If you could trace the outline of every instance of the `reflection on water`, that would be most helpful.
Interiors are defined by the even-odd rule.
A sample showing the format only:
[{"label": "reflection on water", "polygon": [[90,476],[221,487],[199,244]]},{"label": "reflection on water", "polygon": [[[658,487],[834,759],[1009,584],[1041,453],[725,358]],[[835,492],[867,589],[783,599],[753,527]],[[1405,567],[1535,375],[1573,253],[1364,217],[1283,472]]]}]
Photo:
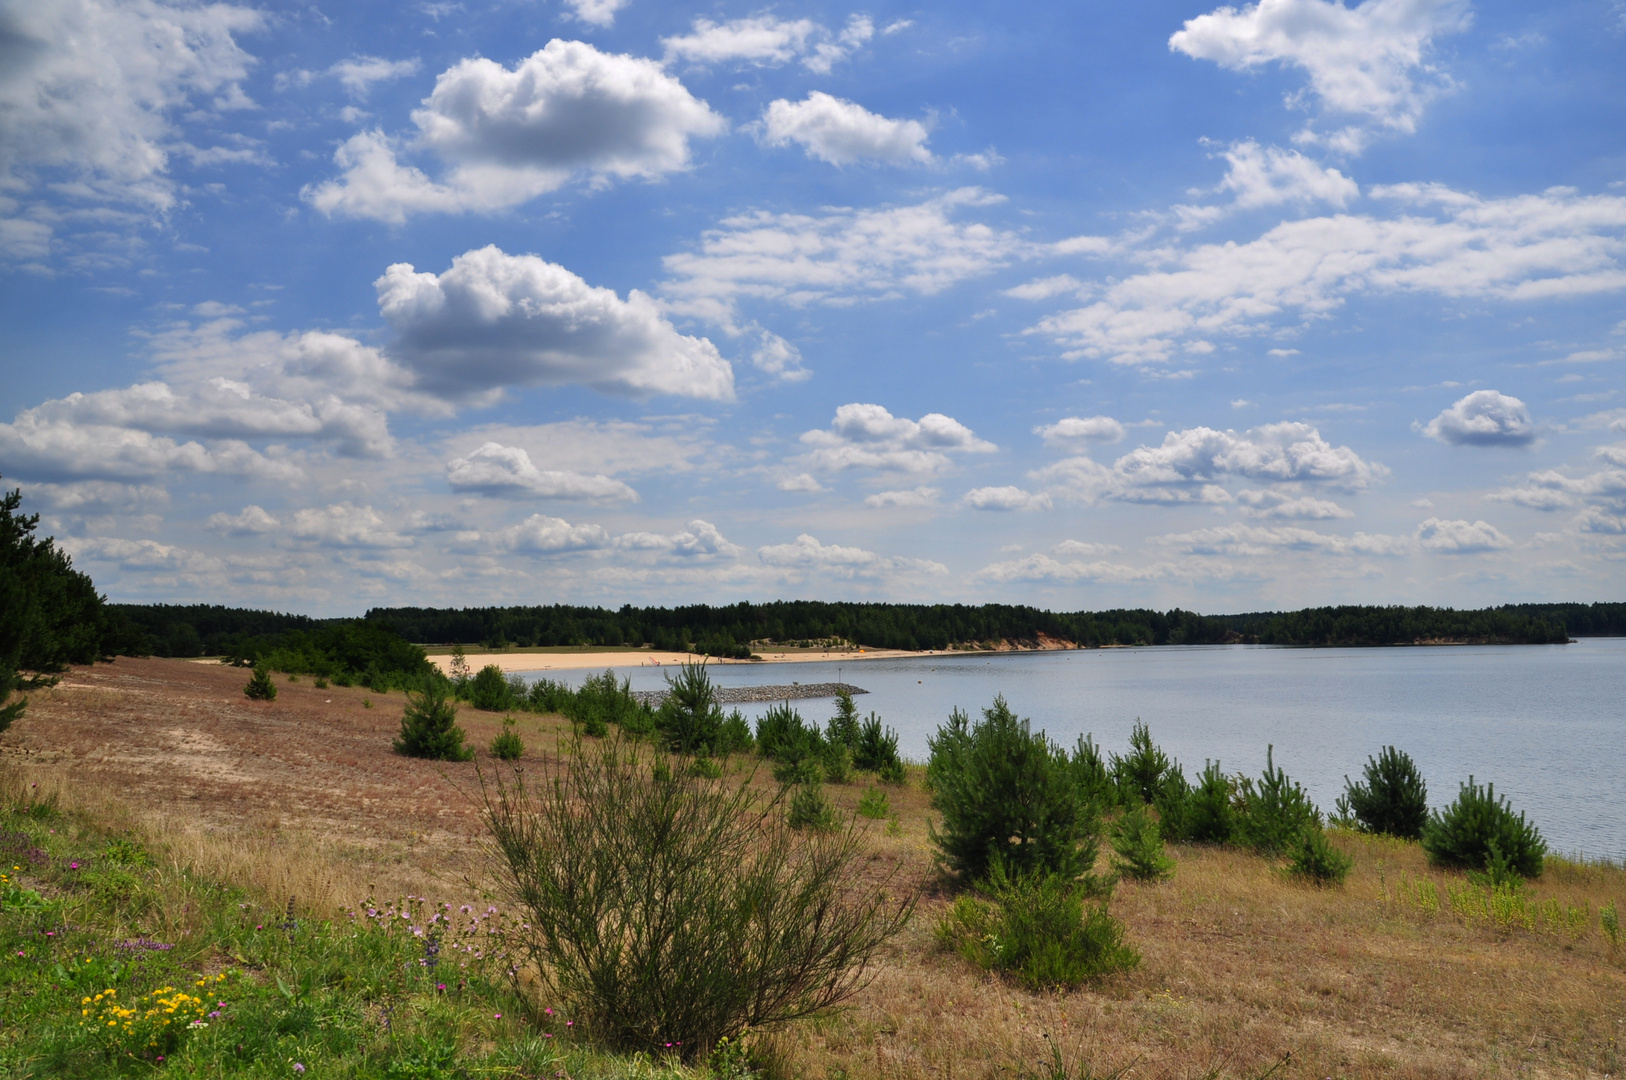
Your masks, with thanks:
[{"label": "reflection on water", "polygon": [[[1148,723],[1156,740],[1193,775],[1208,758],[1220,758],[1227,770],[1262,771],[1267,744],[1275,744],[1277,761],[1327,811],[1343,788],[1345,774],[1358,775],[1368,755],[1391,743],[1414,756],[1428,781],[1432,805],[1447,803],[1470,772],[1527,812],[1556,852],[1626,859],[1626,800],[1619,798],[1626,772],[1626,709],[1622,705],[1626,639],[1584,639],[1568,646],[1353,649],[1288,649],[1242,646],[1201,646],[782,664],[722,665],[712,668],[715,681],[729,686],[845,680],[871,691],[857,700],[864,714],[873,709],[900,732],[903,754],[923,761],[928,737],[956,706],[975,712],[1001,693],[1017,712],[1067,746],[1087,731],[1107,750],[1122,750],[1137,716]],[[617,668],[638,690],[662,687],[662,668]],[[802,716],[824,720],[832,709],[826,700],[797,702]],[[537,673],[578,683],[587,672]]]}]

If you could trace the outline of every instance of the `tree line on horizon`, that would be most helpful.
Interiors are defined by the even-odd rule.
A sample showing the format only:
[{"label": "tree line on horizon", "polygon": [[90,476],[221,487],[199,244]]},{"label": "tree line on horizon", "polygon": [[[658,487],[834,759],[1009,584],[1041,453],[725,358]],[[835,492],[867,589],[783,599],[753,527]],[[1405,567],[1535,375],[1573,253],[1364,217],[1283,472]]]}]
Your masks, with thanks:
[{"label": "tree line on horizon", "polygon": [[873,648],[972,650],[1010,644],[1032,647],[1044,639],[1082,647],[1246,643],[1298,646],[1375,646],[1450,641],[1516,644],[1560,643],[1572,636],[1626,635],[1626,603],[1525,604],[1473,610],[1417,606],[1346,606],[1208,616],[1182,610],[1124,609],[1063,613],[1016,605],[926,605],[785,601],[759,604],[605,608],[567,605],[461,608],[377,608],[360,619],[316,619],[302,615],[207,605],[106,605],[122,639],[111,652],[178,657],[220,655],[251,663],[279,649],[306,651],[347,628],[345,640],[364,638],[386,652],[380,632],[421,644],[503,647],[562,646],[642,646],[725,657],[745,657],[768,641],[780,646],[848,644]]}]

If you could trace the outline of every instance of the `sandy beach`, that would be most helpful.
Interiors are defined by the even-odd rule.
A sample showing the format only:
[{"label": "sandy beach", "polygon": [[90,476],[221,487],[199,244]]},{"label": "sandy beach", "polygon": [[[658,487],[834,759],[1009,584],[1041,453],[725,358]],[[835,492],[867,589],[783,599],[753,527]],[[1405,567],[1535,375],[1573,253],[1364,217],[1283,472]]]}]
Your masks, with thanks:
[{"label": "sandy beach", "polygon": [[[635,666],[656,667],[675,667],[687,662],[705,661],[712,665],[838,661],[854,661],[940,655],[936,652],[914,652],[903,650],[866,649],[853,651],[798,650],[785,652],[771,651],[760,653],[762,661],[721,659],[680,652],[651,650],[589,651],[562,653],[520,652],[470,654],[465,658],[471,671],[476,671],[489,664],[495,664],[505,672],[594,669]],[[431,653],[427,658],[442,671],[449,673],[452,658],[450,653]]]}]

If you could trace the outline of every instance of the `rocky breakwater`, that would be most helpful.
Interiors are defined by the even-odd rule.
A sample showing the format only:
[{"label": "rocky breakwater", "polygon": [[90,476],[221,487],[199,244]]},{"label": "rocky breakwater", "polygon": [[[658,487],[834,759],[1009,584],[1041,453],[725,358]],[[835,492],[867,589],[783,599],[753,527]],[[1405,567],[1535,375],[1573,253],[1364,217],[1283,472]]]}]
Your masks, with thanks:
[{"label": "rocky breakwater", "polygon": [[[854,696],[866,694],[866,690],[850,684],[833,682],[735,687],[719,687],[714,689],[714,700],[721,705],[770,702],[799,699],[834,698],[843,692]],[[665,697],[667,690],[632,691],[634,699],[658,709]]]}]

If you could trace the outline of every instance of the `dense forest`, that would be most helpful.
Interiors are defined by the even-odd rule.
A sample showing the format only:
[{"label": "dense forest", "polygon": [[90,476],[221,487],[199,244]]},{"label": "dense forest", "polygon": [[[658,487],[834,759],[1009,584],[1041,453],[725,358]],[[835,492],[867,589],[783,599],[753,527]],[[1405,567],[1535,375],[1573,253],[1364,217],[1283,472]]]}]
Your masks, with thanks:
[{"label": "dense forest", "polygon": [[[1481,610],[1392,606],[1350,606],[1212,616],[1180,610],[1129,609],[1065,613],[1012,605],[914,605],[784,601],[763,604],[609,609],[566,605],[448,609],[398,608],[369,610],[361,623],[414,643],[498,646],[644,645],[721,656],[747,656],[754,646],[841,643],[880,648],[921,649],[1032,647],[1044,642],[1081,646],[1253,643],[1302,646],[1414,644],[1435,642],[1558,643],[1572,636],[1626,633],[1626,604],[1511,605]],[[249,661],[283,648],[299,652],[358,620],[317,620],[303,616],[212,606],[108,605],[124,628],[125,643],[113,651],[170,656],[221,655]],[[382,638],[369,638],[368,655],[393,668]],[[360,654],[344,666],[366,670]]]},{"label": "dense forest", "polygon": [[1448,608],[1345,606],[1281,613],[1205,616],[1177,609],[1165,612],[1142,609],[1063,613],[1012,605],[906,605],[795,601],[710,607],[608,609],[566,606],[444,609],[373,609],[365,615],[414,641],[494,645],[602,645],[643,644],[726,655],[755,643],[846,642],[869,647],[909,649],[987,648],[1004,645],[1035,646],[1043,640],[1080,646],[1195,644],[1238,642],[1287,645],[1386,645],[1441,641],[1560,643],[1573,633],[1614,633],[1626,626],[1626,604],[1575,606],[1573,629],[1565,606],[1551,605],[1532,612],[1507,607],[1464,612]]}]

